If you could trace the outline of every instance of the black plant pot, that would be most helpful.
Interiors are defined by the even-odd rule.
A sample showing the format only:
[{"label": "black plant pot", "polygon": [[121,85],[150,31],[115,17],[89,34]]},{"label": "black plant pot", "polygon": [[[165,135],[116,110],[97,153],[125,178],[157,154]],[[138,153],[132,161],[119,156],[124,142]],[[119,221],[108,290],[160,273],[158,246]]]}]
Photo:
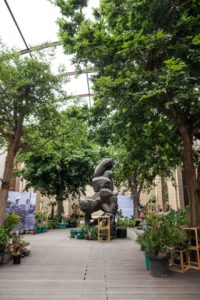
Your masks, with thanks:
[{"label": "black plant pot", "polygon": [[13,264],[20,264],[21,262],[21,255],[14,255],[13,258]]},{"label": "black plant pot", "polygon": [[127,228],[117,228],[117,233],[116,231],[117,235],[117,238],[127,238]]},{"label": "black plant pot", "polygon": [[136,227],[140,225],[140,220],[136,219],[138,220],[135,220],[135,227]]},{"label": "black plant pot", "polygon": [[70,223],[70,228],[72,228],[76,227],[76,220],[71,220]]},{"label": "black plant pot", "polygon": [[155,277],[168,277],[169,267],[169,257],[161,257],[148,255],[149,261],[149,267],[151,275]]}]

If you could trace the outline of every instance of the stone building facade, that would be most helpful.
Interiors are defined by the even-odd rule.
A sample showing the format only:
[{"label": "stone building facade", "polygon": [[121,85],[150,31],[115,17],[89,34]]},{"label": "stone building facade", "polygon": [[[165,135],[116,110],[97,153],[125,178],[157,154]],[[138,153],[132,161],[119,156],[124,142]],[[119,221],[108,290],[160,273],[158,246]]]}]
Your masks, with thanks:
[{"label": "stone building facade", "polygon": [[182,168],[181,167],[177,167],[173,174],[173,180],[168,179],[157,176],[151,190],[149,194],[145,193],[141,193],[141,202],[142,204],[146,204],[149,200],[152,195],[155,196],[156,200],[156,205],[157,209],[160,209],[164,211],[169,207],[170,207],[176,210],[181,209],[189,205],[189,201],[186,183],[184,173]]}]

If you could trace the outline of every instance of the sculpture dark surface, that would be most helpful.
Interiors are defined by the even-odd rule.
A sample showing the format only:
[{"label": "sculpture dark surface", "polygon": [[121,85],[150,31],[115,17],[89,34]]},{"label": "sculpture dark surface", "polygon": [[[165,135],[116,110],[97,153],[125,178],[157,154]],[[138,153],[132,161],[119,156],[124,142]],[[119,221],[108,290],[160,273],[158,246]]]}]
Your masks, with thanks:
[{"label": "sculpture dark surface", "polygon": [[92,186],[94,190],[95,194],[93,196],[89,197],[81,198],[80,201],[80,208],[85,214],[85,219],[87,223],[89,221],[91,217],[91,213],[92,213],[96,211],[101,210],[107,213],[114,215],[116,214],[118,206],[117,203],[117,194],[113,192],[113,183],[112,176],[113,160],[110,158],[101,161],[97,167],[95,168],[94,175],[92,182]]}]

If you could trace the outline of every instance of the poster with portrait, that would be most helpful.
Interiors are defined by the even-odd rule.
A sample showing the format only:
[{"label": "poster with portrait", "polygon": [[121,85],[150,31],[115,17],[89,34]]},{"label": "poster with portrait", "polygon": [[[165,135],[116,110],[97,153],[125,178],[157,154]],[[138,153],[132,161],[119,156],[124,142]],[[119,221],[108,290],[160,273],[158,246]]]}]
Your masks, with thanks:
[{"label": "poster with portrait", "polygon": [[21,233],[33,230],[34,228],[35,220],[34,216],[36,201],[36,194],[31,192],[9,192],[6,211],[7,214],[15,214],[21,217],[21,218],[18,229]]}]

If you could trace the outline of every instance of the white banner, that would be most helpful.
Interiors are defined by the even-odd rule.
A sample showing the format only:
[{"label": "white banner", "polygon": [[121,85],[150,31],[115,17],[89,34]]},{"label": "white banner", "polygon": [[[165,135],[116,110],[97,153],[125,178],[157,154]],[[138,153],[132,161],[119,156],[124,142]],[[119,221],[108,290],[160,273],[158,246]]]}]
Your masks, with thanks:
[{"label": "white banner", "polygon": [[125,196],[119,195],[117,196],[118,204],[118,211],[121,210],[122,210],[123,217],[124,216],[126,216],[130,218],[133,216],[133,201],[130,196]]}]

